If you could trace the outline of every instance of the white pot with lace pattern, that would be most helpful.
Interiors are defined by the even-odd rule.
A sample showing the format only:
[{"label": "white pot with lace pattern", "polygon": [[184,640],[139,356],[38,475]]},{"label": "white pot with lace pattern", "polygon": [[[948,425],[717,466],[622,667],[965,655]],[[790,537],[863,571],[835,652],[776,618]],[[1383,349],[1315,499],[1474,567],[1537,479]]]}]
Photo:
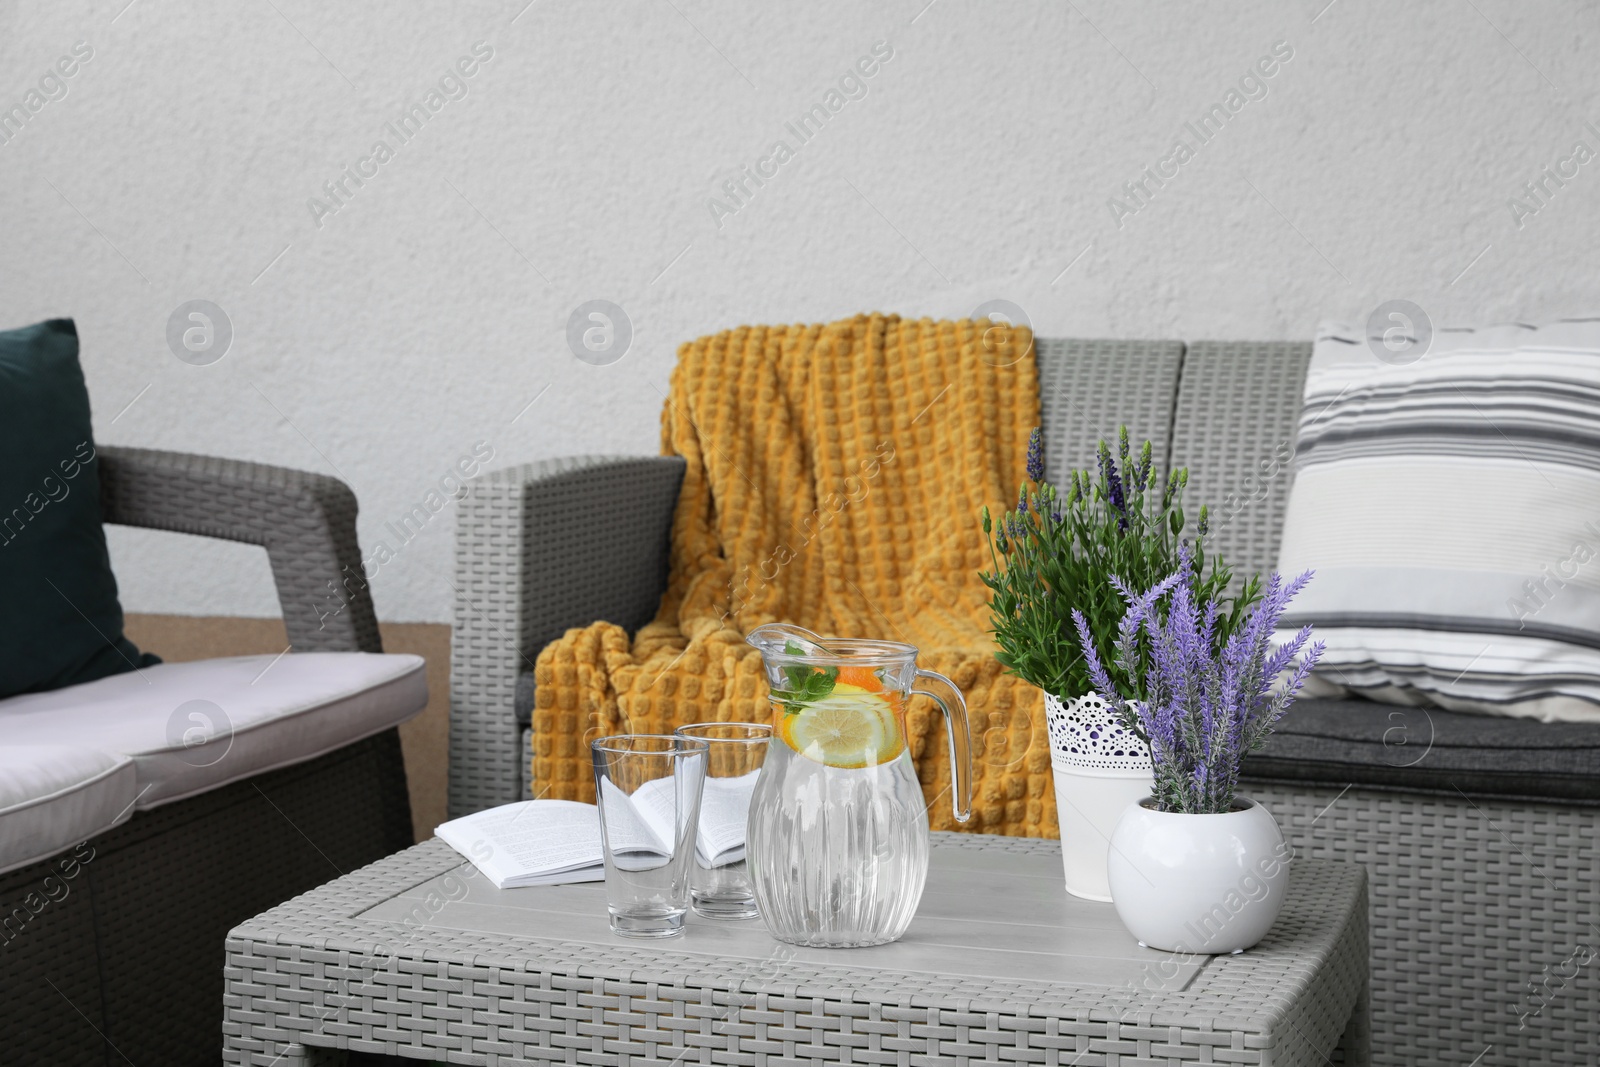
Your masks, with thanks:
[{"label": "white pot with lace pattern", "polygon": [[1067,892],[1085,899],[1106,902],[1112,900],[1107,871],[1107,859],[1111,837],[1125,810],[1153,792],[1153,770],[1147,747],[1137,736],[1125,729],[1115,712],[1094,692],[1065,702],[1047,693],[1045,700],[1054,786]]}]

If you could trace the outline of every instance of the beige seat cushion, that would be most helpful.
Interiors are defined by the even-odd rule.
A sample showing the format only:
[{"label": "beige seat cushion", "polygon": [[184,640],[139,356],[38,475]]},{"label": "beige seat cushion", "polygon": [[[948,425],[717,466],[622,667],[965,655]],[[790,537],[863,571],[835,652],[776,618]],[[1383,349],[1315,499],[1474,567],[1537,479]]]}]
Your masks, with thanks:
[{"label": "beige seat cushion", "polygon": [[8,740],[0,749],[0,874],[49,857],[125,821],[133,811],[138,791],[134,762],[127,757],[80,746],[13,744]]},{"label": "beige seat cushion", "polygon": [[137,775],[138,809],[155,807],[269,770],[308,760],[401,723],[421,711],[427,701],[424,660],[419,656],[357,653],[308,653],[230,658],[157,665],[50,692],[22,695],[0,701],[0,737],[11,745],[79,746],[130,758]]}]

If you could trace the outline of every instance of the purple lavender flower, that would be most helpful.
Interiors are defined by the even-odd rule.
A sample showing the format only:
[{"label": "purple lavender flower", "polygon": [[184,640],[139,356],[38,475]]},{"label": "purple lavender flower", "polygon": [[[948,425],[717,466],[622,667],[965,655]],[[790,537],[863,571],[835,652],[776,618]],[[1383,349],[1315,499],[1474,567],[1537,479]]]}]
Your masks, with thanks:
[{"label": "purple lavender flower", "polygon": [[1085,657],[1088,672],[1097,692],[1103,694],[1105,699],[1110,701],[1116,698],[1116,691],[1098,655],[1096,646],[1084,617],[1079,609],[1073,609],[1071,613]]},{"label": "purple lavender flower", "polygon": [[[1162,810],[1194,813],[1225,812],[1231,808],[1244,756],[1260,747],[1299,692],[1325,646],[1310,642],[1311,627],[1303,628],[1284,644],[1274,644],[1278,621],[1290,601],[1312,577],[1310,571],[1286,583],[1278,573],[1270,576],[1264,595],[1220,649],[1215,646],[1221,608],[1216,601],[1197,604],[1194,592],[1196,574],[1188,543],[1181,545],[1178,571],[1146,592],[1136,593],[1115,576],[1110,583],[1128,605],[1119,623],[1115,651],[1116,666],[1128,677],[1142,680],[1142,702],[1115,690],[1082,613],[1072,612],[1091,682],[1131,728],[1149,744],[1155,772],[1155,795]],[[1291,672],[1284,685],[1274,687],[1285,670]]]},{"label": "purple lavender flower", "polygon": [[1042,427],[1035,427],[1030,436],[1027,452],[1026,467],[1027,475],[1030,480],[1037,483],[1043,480],[1045,472]]},{"label": "purple lavender flower", "polygon": [[1126,496],[1122,477],[1108,448],[1102,440],[1099,451],[1099,462],[1102,479],[1105,483],[1107,500],[1117,512],[1119,529],[1126,531],[1128,527]]}]

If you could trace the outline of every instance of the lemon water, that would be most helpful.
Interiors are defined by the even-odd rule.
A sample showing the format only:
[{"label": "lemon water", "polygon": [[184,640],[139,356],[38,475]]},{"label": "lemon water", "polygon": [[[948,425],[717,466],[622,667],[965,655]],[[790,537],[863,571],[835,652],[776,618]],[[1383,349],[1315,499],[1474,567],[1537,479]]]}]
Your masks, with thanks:
[{"label": "lemon water", "polygon": [[[907,746],[900,742],[898,756],[871,766],[839,767],[794,750],[775,729],[750,806],[746,848],[747,860],[759,912],[778,941],[813,947],[861,947],[894,941],[902,935],[917,910],[928,867],[929,827],[924,799]],[[898,716],[890,716],[891,728],[899,732]]]}]

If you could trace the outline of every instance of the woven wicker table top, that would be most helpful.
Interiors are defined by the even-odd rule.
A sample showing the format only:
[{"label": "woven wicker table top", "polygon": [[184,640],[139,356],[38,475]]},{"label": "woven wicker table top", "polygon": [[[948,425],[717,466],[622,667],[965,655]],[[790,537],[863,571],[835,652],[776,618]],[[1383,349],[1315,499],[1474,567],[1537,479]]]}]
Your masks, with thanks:
[{"label": "woven wicker table top", "polygon": [[451,1063],[743,1063],[747,1062],[920,1063],[930,1054],[944,1061],[1093,1064],[1131,1062],[1324,1063],[1360,1001],[1366,980],[1366,886],[1361,867],[1319,861],[1295,860],[1287,903],[1267,940],[1241,956],[1183,958],[1139,948],[1108,906],[1067,897],[1057,841],[936,833],[928,885],[917,919],[900,944],[860,950],[800,950],[771,940],[761,923],[717,923],[697,918],[682,938],[641,943],[610,934],[599,884],[498,891],[438,839],[418,845],[280,905],[233,930],[229,939],[224,1029],[229,1063],[314,1063],[316,1046],[420,1055]]}]

